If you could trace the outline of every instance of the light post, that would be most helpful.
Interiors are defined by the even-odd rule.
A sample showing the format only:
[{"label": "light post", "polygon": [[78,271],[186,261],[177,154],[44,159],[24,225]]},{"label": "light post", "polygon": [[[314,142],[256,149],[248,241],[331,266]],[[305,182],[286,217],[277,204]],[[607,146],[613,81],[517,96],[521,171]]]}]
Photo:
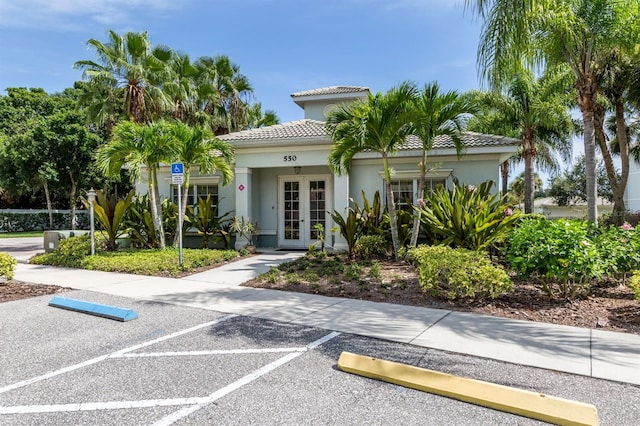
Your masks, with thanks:
[{"label": "light post", "polygon": [[88,191],[87,198],[90,205],[90,228],[91,250],[91,255],[95,255],[95,243],[94,232],[95,228],[94,223],[94,205],[96,198],[96,191],[92,188]]}]

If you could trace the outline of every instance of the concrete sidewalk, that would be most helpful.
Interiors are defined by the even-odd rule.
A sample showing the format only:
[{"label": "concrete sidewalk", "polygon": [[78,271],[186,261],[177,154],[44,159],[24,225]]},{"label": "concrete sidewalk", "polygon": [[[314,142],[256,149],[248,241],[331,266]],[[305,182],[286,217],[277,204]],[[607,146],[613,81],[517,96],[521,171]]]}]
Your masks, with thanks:
[{"label": "concrete sidewalk", "polygon": [[424,308],[272,290],[247,288],[238,285],[281,263],[298,257],[304,254],[275,251],[265,253],[204,272],[178,279],[51,267],[19,263],[14,279],[32,283],[51,284],[145,300],[174,304],[316,327],[504,361],[547,369],[640,385],[640,335],[604,331],[523,321],[437,309]]}]

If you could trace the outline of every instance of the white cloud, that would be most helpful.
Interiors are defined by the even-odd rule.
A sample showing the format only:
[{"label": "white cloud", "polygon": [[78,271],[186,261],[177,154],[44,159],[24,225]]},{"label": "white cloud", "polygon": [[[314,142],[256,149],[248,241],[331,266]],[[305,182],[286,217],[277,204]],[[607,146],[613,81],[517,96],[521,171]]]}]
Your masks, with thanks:
[{"label": "white cloud", "polygon": [[166,12],[180,7],[182,0],[19,0],[0,0],[0,27],[29,28],[67,31],[85,29],[97,24],[101,26],[110,25],[125,26],[136,21],[136,14],[150,14]]}]

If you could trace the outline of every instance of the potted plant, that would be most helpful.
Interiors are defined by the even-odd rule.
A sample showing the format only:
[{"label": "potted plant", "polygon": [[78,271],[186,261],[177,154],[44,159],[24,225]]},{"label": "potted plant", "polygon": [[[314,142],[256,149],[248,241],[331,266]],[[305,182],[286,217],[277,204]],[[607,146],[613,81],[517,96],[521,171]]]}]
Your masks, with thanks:
[{"label": "potted plant", "polygon": [[254,241],[254,237],[257,232],[258,228],[257,222],[251,222],[250,217],[245,221],[244,217],[239,218],[236,216],[234,216],[230,228],[232,232],[236,233],[236,238],[239,236],[245,238],[247,242],[245,248],[251,253],[255,253],[256,247]]}]

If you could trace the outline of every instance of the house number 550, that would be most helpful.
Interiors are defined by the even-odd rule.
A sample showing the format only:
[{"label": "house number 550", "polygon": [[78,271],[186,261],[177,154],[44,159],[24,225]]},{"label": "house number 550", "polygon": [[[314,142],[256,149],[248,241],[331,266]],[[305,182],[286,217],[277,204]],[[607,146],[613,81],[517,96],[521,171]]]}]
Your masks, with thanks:
[{"label": "house number 550", "polygon": [[298,158],[294,155],[285,155],[283,158],[284,162],[295,162],[297,159]]}]

